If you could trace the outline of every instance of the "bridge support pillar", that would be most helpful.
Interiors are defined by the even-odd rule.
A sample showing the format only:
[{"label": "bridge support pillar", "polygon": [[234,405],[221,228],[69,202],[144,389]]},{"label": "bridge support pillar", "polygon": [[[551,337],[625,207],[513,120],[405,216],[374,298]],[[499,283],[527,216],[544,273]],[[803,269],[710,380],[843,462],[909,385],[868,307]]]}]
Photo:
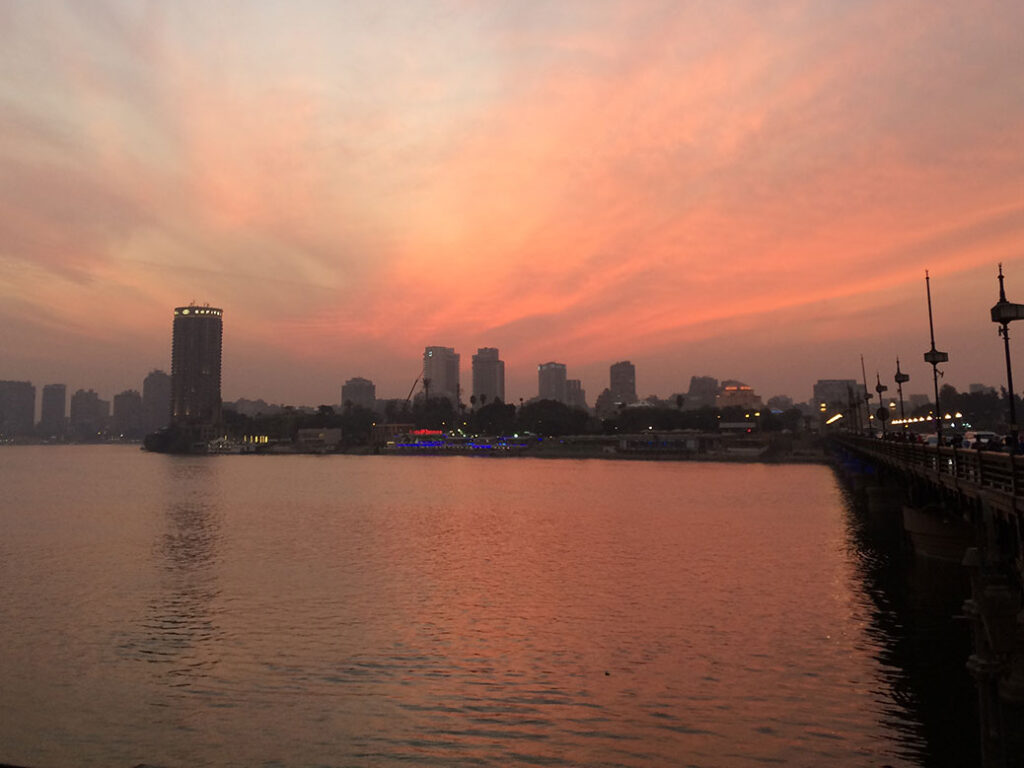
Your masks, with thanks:
[{"label": "bridge support pillar", "polygon": [[[970,621],[973,649],[966,666],[976,681],[980,727],[981,765],[985,768],[1024,768],[1024,458],[991,452],[967,452],[844,436],[837,440],[841,446],[844,468],[852,467],[868,478],[873,472],[864,466],[874,461],[887,475],[898,474],[904,482],[908,502],[903,511],[904,526],[918,554],[962,561],[970,576],[971,595],[963,604],[964,617]],[[884,491],[872,491],[878,504],[884,507]],[[861,478],[861,488],[874,484]]]},{"label": "bridge support pillar", "polygon": [[904,502],[904,492],[899,488],[887,485],[868,485],[866,489],[867,507],[867,520],[872,529],[878,532],[894,535],[898,535],[902,532],[901,513]]},{"label": "bridge support pillar", "polygon": [[972,626],[973,652],[965,665],[977,682],[982,768],[1024,768],[1024,609],[1019,588],[1009,566],[992,546],[991,534],[994,517],[990,508],[986,508],[982,517],[989,536],[981,538],[982,548],[968,548],[963,562],[970,574],[972,596],[964,602],[963,609]]}]

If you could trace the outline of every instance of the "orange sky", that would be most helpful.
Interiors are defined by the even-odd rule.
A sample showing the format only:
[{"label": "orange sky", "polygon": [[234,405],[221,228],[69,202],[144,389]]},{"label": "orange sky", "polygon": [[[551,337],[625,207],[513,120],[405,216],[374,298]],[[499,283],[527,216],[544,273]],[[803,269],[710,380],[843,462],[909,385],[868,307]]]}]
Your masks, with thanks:
[{"label": "orange sky", "polygon": [[195,300],[225,309],[224,396],[312,404],[338,402],[340,382],[355,375],[374,379],[380,396],[406,396],[426,345],[454,346],[462,355],[463,385],[468,390],[470,357],[481,345],[501,348],[511,398],[534,396],[538,362],[563,361],[593,400],[606,385],[610,362],[633,360],[641,396],[685,391],[692,374],[743,379],[761,393],[807,399],[816,378],[860,377],[860,357],[890,378],[899,354],[916,393],[931,389],[923,270],[931,269],[938,347],[950,353],[946,383],[1003,382],[1002,350],[987,311],[996,299],[996,263],[1005,262],[1009,298],[1024,301],[1024,9],[1018,1],[969,3],[875,2],[441,2],[34,2],[0,4],[0,377],[96,389],[104,398],[140,383],[150,368],[168,368],[172,307]]}]

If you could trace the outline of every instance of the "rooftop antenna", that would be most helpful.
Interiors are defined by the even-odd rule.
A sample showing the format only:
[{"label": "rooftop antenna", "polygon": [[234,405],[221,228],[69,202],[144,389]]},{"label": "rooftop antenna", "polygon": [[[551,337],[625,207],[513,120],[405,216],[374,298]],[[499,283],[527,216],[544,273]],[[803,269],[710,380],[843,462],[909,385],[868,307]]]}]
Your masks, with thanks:
[{"label": "rooftop antenna", "polygon": [[940,406],[938,381],[940,374],[937,365],[948,361],[949,357],[947,353],[938,351],[935,346],[932,306],[930,290],[930,277],[926,269],[926,286],[928,306],[931,347],[929,351],[924,354],[924,360],[933,366],[933,376],[935,400],[935,416],[937,440],[937,445],[942,445],[942,414]]}]

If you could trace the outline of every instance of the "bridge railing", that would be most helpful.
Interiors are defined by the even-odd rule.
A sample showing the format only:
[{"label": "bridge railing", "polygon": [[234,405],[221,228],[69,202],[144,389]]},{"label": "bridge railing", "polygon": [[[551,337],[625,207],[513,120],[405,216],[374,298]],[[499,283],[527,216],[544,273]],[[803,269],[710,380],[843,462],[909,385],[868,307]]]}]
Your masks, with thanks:
[{"label": "bridge railing", "polygon": [[1024,456],[1018,456],[992,451],[929,446],[918,444],[883,440],[867,437],[844,435],[838,440],[853,449],[889,464],[925,476],[936,477],[946,477],[984,489],[1024,497]]}]

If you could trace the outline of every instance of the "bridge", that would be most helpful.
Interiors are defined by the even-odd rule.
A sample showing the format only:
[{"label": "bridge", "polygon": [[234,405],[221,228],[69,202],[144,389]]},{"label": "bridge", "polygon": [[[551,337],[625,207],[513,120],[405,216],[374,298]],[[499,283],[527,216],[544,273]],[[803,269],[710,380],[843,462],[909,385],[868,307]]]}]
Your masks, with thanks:
[{"label": "bridge", "polygon": [[977,686],[983,768],[1024,768],[1024,537],[1024,455],[934,446],[846,434],[832,438],[832,448],[841,470],[855,490],[865,494],[872,517],[894,527],[898,525],[918,555],[959,560],[970,573],[971,592],[962,609],[971,623],[973,652],[966,662]]},{"label": "bridge", "polygon": [[962,502],[975,503],[984,502],[995,507],[1019,521],[1024,514],[1024,456],[992,451],[929,446],[921,444],[848,435],[836,438],[846,449],[915,481],[933,484],[936,490],[959,497]]}]

